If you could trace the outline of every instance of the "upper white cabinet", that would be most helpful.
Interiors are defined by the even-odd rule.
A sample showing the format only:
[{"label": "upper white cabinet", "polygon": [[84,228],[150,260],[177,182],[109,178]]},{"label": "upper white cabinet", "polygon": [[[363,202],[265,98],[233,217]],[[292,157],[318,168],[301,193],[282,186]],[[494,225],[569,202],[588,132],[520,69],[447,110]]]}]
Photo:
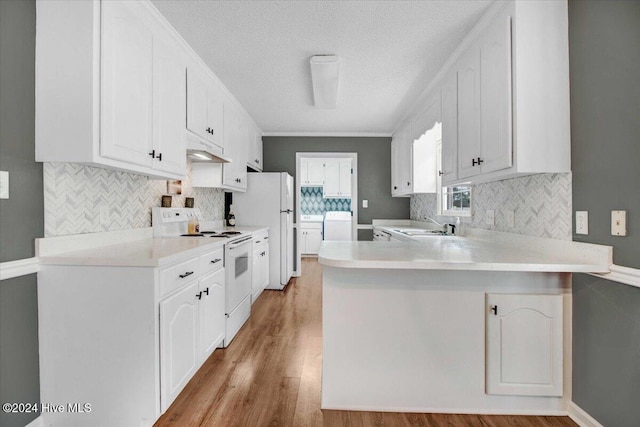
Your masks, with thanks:
[{"label": "upper white cabinet", "polygon": [[36,161],[75,162],[124,170],[160,178],[182,178],[186,171],[184,130],[185,104],[185,57],[179,43],[154,8],[145,2],[56,2],[39,1],[37,5],[36,72]]},{"label": "upper white cabinet", "polygon": [[442,140],[441,147],[441,166],[442,170],[437,172],[442,176],[442,182],[444,186],[458,177],[457,162],[458,138],[458,105],[457,98],[458,76],[456,72],[451,72],[443,81],[441,88]]},{"label": "upper white cabinet", "polygon": [[217,83],[203,72],[198,70],[196,66],[190,66],[187,71],[187,129],[206,143],[214,145],[213,150],[221,152],[224,148],[224,134],[223,127],[224,123],[223,114],[224,96],[221,89],[217,87]]},{"label": "upper white cabinet", "polygon": [[302,186],[320,186],[324,185],[324,165],[325,159],[315,158],[301,158],[301,170],[300,177]]},{"label": "upper white cabinet", "polygon": [[224,108],[224,123],[225,155],[231,158],[233,162],[222,165],[223,171],[223,176],[222,181],[223,187],[235,191],[246,191],[247,185],[247,173],[246,169],[248,149],[247,145],[248,139],[247,135],[249,130],[247,120],[237,111],[231,105],[227,104]]},{"label": "upper white cabinet", "polygon": [[562,396],[563,374],[563,340],[562,295],[486,294],[487,307],[486,338],[487,351],[486,372],[486,393],[491,394],[543,396]]},{"label": "upper white cabinet", "polygon": [[251,124],[250,125],[250,130],[248,136],[248,152],[247,165],[253,169],[259,171],[263,171],[263,146],[262,135],[258,128]]},{"label": "upper white cabinet", "polygon": [[351,188],[352,170],[351,159],[329,158],[324,159],[324,174],[323,197],[326,198],[351,198]]},{"label": "upper white cabinet", "polygon": [[473,32],[473,38],[465,41],[466,49],[454,53],[449,66],[441,72],[442,80],[433,83],[434,91],[439,91],[442,98],[442,145],[441,172],[443,185],[479,183],[538,173],[557,173],[570,172],[569,66],[568,57],[568,20],[566,1],[542,2],[524,2],[512,1],[493,5]]},{"label": "upper white cabinet", "polygon": [[408,121],[403,124],[393,136],[392,143],[391,163],[392,175],[392,196],[404,196],[421,193],[435,193],[437,177],[437,146],[441,139],[441,106],[440,93],[433,94],[421,105],[421,109]]}]

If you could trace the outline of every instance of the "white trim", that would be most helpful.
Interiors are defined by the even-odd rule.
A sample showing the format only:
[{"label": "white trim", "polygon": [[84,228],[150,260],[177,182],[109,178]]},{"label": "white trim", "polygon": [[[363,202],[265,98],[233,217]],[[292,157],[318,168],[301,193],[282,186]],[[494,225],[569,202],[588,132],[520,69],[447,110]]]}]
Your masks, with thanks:
[{"label": "white trim", "polygon": [[371,230],[373,229],[373,225],[371,224],[357,224],[357,229],[360,230]]},{"label": "white trim", "polygon": [[581,427],[605,427],[601,424],[581,408],[576,404],[572,400],[568,406],[568,416]]},{"label": "white trim", "polygon": [[276,131],[271,131],[269,132],[264,132],[262,136],[273,136],[296,137],[390,137],[392,136],[391,132],[353,132],[349,131],[339,132],[308,132],[304,131],[294,132],[284,131],[280,132]]},{"label": "white trim", "polygon": [[44,427],[44,420],[42,416],[39,416],[36,418],[24,427]]},{"label": "white trim", "polygon": [[380,412],[424,413],[458,414],[485,415],[500,415],[533,416],[567,416],[567,412],[563,410],[525,409],[503,409],[463,408],[447,408],[415,407],[397,407],[393,406],[389,407],[370,407],[365,405],[361,406],[357,405],[356,406],[332,405],[321,404],[321,409],[332,410],[346,410],[357,411]]},{"label": "white trim", "polygon": [[14,261],[4,262],[0,263],[0,281],[4,280],[36,273],[40,270],[39,261],[37,257],[31,257],[33,258],[22,259]]},{"label": "white trim", "polygon": [[640,288],[640,269],[630,268],[612,264],[610,267],[610,273],[600,274],[594,273],[590,275],[621,283]]}]

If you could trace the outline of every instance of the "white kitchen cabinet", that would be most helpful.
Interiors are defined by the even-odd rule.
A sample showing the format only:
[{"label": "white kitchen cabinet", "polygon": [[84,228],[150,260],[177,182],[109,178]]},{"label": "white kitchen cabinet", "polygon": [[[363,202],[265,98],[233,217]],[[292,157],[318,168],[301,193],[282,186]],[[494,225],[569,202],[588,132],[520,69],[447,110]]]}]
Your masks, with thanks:
[{"label": "white kitchen cabinet", "polygon": [[[160,334],[161,387],[161,402],[172,402],[199,368],[198,346],[199,320],[197,293],[198,294],[198,282],[194,281],[191,285],[185,286],[182,290],[160,302]],[[167,406],[163,403],[163,407],[169,407]]]},{"label": "white kitchen cabinet", "polygon": [[486,393],[491,394],[539,396],[563,396],[563,338],[562,295],[491,294],[486,294],[487,315],[486,328],[487,359],[486,364]]},{"label": "white kitchen cabinet", "polygon": [[252,305],[255,302],[262,292],[269,285],[269,252],[268,231],[254,234],[253,247],[252,294],[251,301]]},{"label": "white kitchen cabinet", "polygon": [[205,142],[217,146],[212,149],[216,151],[224,149],[224,129],[223,114],[224,96],[211,77],[207,76],[206,72],[200,71],[194,66],[190,66],[187,70],[187,129]]},{"label": "white kitchen cabinet", "polygon": [[301,237],[300,241],[301,247],[300,252],[304,255],[317,255],[323,240],[322,227],[322,223],[308,222],[301,222]]},{"label": "white kitchen cabinet", "polygon": [[392,143],[392,162],[391,166],[392,174],[392,196],[408,196],[411,192],[411,153],[412,149],[411,132],[411,123],[407,121],[393,134]]},{"label": "white kitchen cabinet", "polygon": [[441,169],[442,185],[445,186],[454,181],[458,178],[457,158],[458,148],[458,110],[457,95],[458,77],[457,72],[453,71],[443,81],[441,89],[442,138],[441,147]]},{"label": "white kitchen cabinet", "polygon": [[[444,128],[442,160],[444,185],[479,183],[538,173],[570,173],[569,67],[568,55],[567,2],[506,2],[460,56],[442,82]],[[453,138],[452,82],[455,74],[457,78],[457,150]],[[457,155],[457,176],[451,165],[453,155]]]},{"label": "white kitchen cabinet", "polygon": [[324,171],[325,159],[319,158],[302,158],[300,163],[301,167],[300,177],[302,186],[320,186],[324,185],[325,173]]},{"label": "white kitchen cabinet", "polygon": [[326,198],[351,198],[351,190],[352,168],[351,159],[329,158],[324,160],[324,174],[323,197]]},{"label": "white kitchen cabinet", "polygon": [[93,404],[92,411],[80,417],[72,413],[43,413],[45,424],[70,426],[103,425],[126,426],[152,426],[215,348],[223,343],[225,327],[225,274],[222,245],[212,249],[190,250],[191,254],[163,267],[135,266],[47,265],[42,267],[38,279],[40,334],[40,362],[41,396],[48,401],[76,402],[79,397]]},{"label": "white kitchen cabinet", "polygon": [[104,2],[57,2],[37,1],[36,74],[36,161],[73,162],[134,172],[157,178],[181,179],[186,172],[184,132],[176,133],[177,126],[184,128],[185,108],[185,75],[186,59],[177,36],[150,3],[114,1]]},{"label": "white kitchen cabinet", "polygon": [[248,158],[247,162],[248,166],[255,170],[259,171],[263,171],[263,147],[262,134],[254,124],[250,124],[250,130],[248,136]]},{"label": "white kitchen cabinet", "polygon": [[225,269],[220,269],[215,272],[208,275],[202,278],[199,283],[199,293],[200,297],[199,306],[200,341],[199,360],[203,362],[207,359],[220,344],[225,337]]}]

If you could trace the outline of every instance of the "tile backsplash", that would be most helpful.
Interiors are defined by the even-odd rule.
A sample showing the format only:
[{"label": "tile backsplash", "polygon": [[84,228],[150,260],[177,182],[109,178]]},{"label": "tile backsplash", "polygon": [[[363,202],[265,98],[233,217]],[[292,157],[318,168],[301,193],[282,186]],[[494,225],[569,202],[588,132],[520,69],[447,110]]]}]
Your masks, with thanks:
[{"label": "tile backsplash", "polygon": [[322,215],[328,211],[351,211],[351,199],[333,198],[323,198],[323,187],[301,187],[301,197],[300,202],[302,215]]},{"label": "tile backsplash", "polygon": [[[141,175],[68,163],[44,163],[43,171],[44,179],[44,207],[45,237],[85,233],[132,229],[151,226],[151,207],[160,206],[161,196],[167,194],[167,180],[153,180]],[[195,188],[190,185],[190,169],[188,165],[187,178],[182,181],[182,194],[173,196],[173,206],[184,206],[185,197],[195,197],[195,207],[200,208],[206,220],[221,220],[224,216],[224,193],[222,189]]]},{"label": "tile backsplash", "polygon": [[[533,236],[568,240],[572,239],[572,174],[540,174],[475,185],[472,191],[472,216],[469,223],[471,227]],[[449,222],[452,218],[437,216],[437,199],[435,194],[411,195],[410,208],[410,219],[422,220],[426,216],[442,222]],[[485,221],[486,210],[494,210],[495,217],[493,226],[487,225]],[[510,227],[507,220],[507,214],[510,210],[515,213],[515,227]]]}]

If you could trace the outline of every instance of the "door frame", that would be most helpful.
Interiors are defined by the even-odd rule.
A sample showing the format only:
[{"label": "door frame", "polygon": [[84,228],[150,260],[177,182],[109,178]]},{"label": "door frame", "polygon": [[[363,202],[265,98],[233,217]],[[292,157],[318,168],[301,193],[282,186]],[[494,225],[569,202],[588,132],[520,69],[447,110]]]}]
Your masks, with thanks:
[{"label": "door frame", "polygon": [[358,168],[357,153],[351,152],[296,152],[295,190],[295,199],[296,221],[294,227],[296,231],[296,268],[295,275],[298,276],[302,275],[300,242],[301,236],[299,231],[301,227],[301,205],[300,201],[301,187],[301,181],[300,177],[301,169],[301,158],[346,158],[351,159],[353,172],[351,176],[351,207],[353,214],[351,223],[352,227],[352,241],[358,240]]}]

